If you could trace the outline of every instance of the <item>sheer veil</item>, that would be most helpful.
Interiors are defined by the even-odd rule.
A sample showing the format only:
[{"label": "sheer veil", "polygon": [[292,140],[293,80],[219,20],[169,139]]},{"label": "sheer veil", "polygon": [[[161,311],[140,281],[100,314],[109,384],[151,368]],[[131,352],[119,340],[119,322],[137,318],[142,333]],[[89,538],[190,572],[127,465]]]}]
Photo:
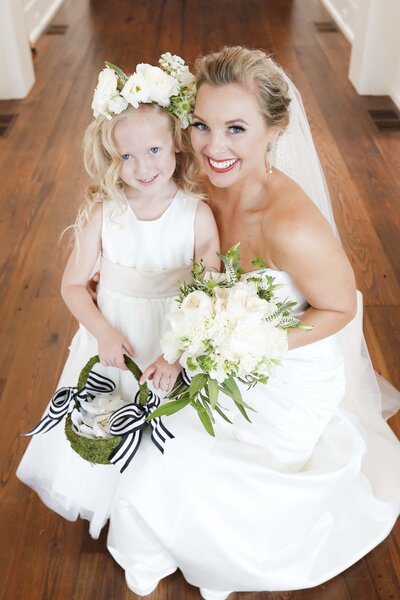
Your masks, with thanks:
[{"label": "sheer veil", "polygon": [[[342,404],[343,408],[355,413],[364,420],[371,420],[378,410],[387,419],[400,409],[400,392],[374,371],[362,330],[363,309],[362,304],[362,294],[358,292],[358,310],[355,318],[337,335],[345,361],[347,386],[345,399]],[[334,232],[338,236],[327,185],[325,177],[317,154],[309,124],[299,92],[288,76],[282,71],[283,76],[288,84],[291,98],[290,111],[290,122],[287,129],[278,140],[275,166],[284,172],[300,185],[329,222]]]}]

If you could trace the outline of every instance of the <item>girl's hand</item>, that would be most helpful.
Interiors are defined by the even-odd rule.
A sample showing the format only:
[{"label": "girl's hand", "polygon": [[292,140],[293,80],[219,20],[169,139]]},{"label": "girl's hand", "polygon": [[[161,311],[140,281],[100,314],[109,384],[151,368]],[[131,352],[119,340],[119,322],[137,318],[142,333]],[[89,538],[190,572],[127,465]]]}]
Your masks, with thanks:
[{"label": "girl's hand", "polygon": [[117,367],[123,370],[127,370],[124,360],[124,354],[129,354],[132,358],[135,356],[135,352],[129,341],[127,339],[120,331],[109,325],[97,338],[100,361],[103,366],[112,366]]},{"label": "girl's hand", "polygon": [[142,384],[147,380],[153,380],[153,384],[155,388],[167,392],[172,389],[181,370],[181,367],[178,361],[170,365],[161,354],[152,364],[147,367],[143,373],[139,383]]}]

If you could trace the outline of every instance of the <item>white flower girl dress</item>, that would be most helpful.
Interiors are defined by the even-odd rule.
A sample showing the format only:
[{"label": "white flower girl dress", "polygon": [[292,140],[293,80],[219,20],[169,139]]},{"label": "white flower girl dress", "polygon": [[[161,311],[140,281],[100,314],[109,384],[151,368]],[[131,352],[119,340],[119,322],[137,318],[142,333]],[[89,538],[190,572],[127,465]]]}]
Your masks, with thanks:
[{"label": "white flower girl dress", "polygon": [[[148,221],[139,220],[130,206],[121,209],[114,200],[103,204],[102,250],[98,304],[102,312],[111,323],[128,337],[136,352],[135,361],[142,370],[160,354],[159,340],[166,326],[165,317],[172,299],[177,294],[177,282],[186,278],[191,270],[194,248],[194,223],[197,201],[179,190],[166,210],[159,219]],[[74,520],[80,516],[90,521],[90,534],[96,538],[108,518],[113,495],[120,476],[118,468],[111,465],[93,465],[83,459],[71,449],[64,432],[64,421],[47,433],[35,435],[31,440],[17,471],[17,476],[38,493],[44,503],[67,519]],[[71,344],[70,353],[57,388],[76,385],[80,371],[90,357],[98,353],[97,340],[81,325]],[[115,393],[132,402],[137,386],[131,373],[110,367],[106,369],[99,364],[94,369],[116,382]],[[153,452],[161,454],[153,444]]]}]

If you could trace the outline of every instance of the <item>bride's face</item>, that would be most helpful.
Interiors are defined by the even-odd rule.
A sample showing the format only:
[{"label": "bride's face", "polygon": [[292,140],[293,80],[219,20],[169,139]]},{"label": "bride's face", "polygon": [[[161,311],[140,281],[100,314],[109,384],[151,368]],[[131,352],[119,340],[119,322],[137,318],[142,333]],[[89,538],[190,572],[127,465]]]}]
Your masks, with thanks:
[{"label": "bride's face", "polygon": [[202,168],[207,175],[211,183],[217,187],[229,187],[238,183],[246,183],[246,180],[253,181],[257,178],[264,179],[266,174],[266,157],[268,142],[274,135],[273,130],[268,128],[262,115],[255,95],[248,89],[239,84],[230,84],[222,86],[214,86],[207,84],[202,84],[198,92],[191,131],[191,142]]}]

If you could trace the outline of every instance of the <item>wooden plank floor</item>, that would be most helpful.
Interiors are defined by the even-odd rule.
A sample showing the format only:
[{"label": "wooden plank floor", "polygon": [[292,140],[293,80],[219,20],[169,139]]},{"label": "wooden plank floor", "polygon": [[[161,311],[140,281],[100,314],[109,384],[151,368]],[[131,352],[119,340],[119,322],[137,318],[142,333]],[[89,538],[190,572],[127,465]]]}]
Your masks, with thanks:
[{"label": "wooden plank floor", "polygon": [[[86,522],[68,523],[44,507],[37,498],[15,478],[15,471],[27,442],[16,434],[29,429],[38,419],[57,382],[75,325],[59,296],[60,277],[68,252],[67,244],[58,242],[61,230],[73,221],[86,180],[81,163],[81,138],[90,117],[91,93],[104,58],[130,70],[138,62],[155,62],[162,51],[170,50],[192,61],[197,55],[230,43],[270,49],[301,90],[330,189],[339,230],[365,298],[365,330],[374,365],[387,379],[400,388],[400,252],[400,133],[377,133],[366,112],[370,108],[394,108],[388,98],[357,97],[347,78],[350,46],[340,33],[318,33],[313,23],[330,19],[317,0],[67,0],[53,22],[69,25],[65,35],[44,36],[38,41],[35,68],[37,81],[27,100],[0,102],[0,114],[18,114],[9,136],[0,139],[0,283],[1,345],[0,368],[0,404],[3,421],[1,438],[0,533],[0,600],[89,600],[133,600],[137,597],[126,589],[122,572],[107,553],[104,533],[99,541],[89,539]],[[310,590],[282,593],[236,593],[229,600],[384,600],[400,598],[399,525],[387,540],[347,571],[322,586]],[[179,572],[167,578],[149,598],[153,600],[198,600],[198,590],[185,582]],[[400,435],[399,417],[392,419],[392,427]]]}]

